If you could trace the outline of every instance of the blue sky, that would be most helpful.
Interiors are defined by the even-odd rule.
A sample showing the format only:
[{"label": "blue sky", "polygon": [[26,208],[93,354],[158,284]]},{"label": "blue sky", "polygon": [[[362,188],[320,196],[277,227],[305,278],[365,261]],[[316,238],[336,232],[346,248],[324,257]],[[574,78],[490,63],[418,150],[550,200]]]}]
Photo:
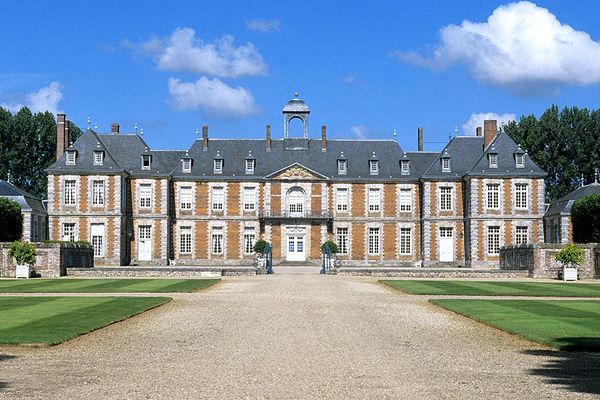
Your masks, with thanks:
[{"label": "blue sky", "polygon": [[472,134],[481,113],[493,113],[504,119],[531,113],[538,115],[551,105],[597,108],[600,97],[600,7],[596,1],[516,3],[472,0],[457,2],[426,1],[414,2],[381,1],[365,2],[302,1],[258,2],[229,1],[107,2],[3,2],[0,51],[0,104],[13,110],[24,104],[36,110],[62,111],[81,128],[86,127],[88,115],[101,132],[109,131],[111,122],[121,123],[121,132],[133,132],[135,122],[144,130],[144,137],[154,149],[188,149],[198,128],[208,123],[210,137],[264,137],[265,124],[272,124],[273,137],[282,137],[282,108],[296,90],[311,108],[311,137],[320,138],[320,124],[327,124],[329,138],[391,138],[395,129],[403,149],[415,150],[417,127],[424,126],[426,149],[439,150],[457,126],[459,134]]}]

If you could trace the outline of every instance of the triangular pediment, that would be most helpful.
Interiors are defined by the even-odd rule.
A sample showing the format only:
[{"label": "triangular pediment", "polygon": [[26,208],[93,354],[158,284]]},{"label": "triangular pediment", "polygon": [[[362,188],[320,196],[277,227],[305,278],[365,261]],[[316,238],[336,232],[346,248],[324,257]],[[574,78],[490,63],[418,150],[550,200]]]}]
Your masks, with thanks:
[{"label": "triangular pediment", "polygon": [[278,180],[325,180],[329,178],[298,163],[294,163],[273,173],[266,176],[266,178]]}]

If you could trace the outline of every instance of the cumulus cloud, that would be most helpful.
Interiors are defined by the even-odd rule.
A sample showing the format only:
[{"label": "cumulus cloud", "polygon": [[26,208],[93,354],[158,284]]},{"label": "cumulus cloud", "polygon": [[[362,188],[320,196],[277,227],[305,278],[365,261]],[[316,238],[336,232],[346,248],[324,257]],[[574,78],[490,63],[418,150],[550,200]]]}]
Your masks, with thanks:
[{"label": "cumulus cloud", "polygon": [[178,28],[167,38],[156,37],[141,43],[133,43],[125,39],[122,44],[140,53],[152,56],[158,68],[162,70],[204,74],[210,76],[222,78],[236,78],[242,76],[249,76],[264,75],[268,69],[261,55],[253,44],[249,42],[238,47],[234,46],[234,37],[230,35],[225,35],[213,42],[206,42],[196,36],[196,31],[190,27]]},{"label": "cumulus cloud", "polygon": [[255,31],[266,33],[274,32],[279,30],[281,22],[279,18],[271,20],[259,19],[253,19],[245,22],[248,29]]},{"label": "cumulus cloud", "polygon": [[515,113],[496,114],[498,113],[473,113],[469,118],[463,125],[463,132],[468,135],[475,135],[476,129],[478,127],[483,127],[484,120],[497,120],[498,126],[499,127],[517,119]]},{"label": "cumulus cloud", "polygon": [[562,85],[588,85],[600,83],[600,42],[595,41],[585,32],[575,30],[570,26],[562,23],[548,10],[526,1],[499,6],[485,22],[478,23],[465,20],[459,25],[448,25],[440,30],[441,42],[434,50],[432,56],[423,56],[415,52],[396,51],[389,54],[393,57],[420,66],[443,69],[453,64],[465,64],[475,78],[483,83],[504,88],[522,94],[554,92]]},{"label": "cumulus cloud", "polygon": [[203,75],[200,79],[194,82],[183,82],[179,79],[175,78],[170,78],[168,82],[168,89],[172,106],[179,110],[201,110],[207,115],[218,117],[231,118],[237,118],[250,115],[258,111],[252,94],[247,90],[241,87],[234,88],[227,85],[217,78],[211,79]]},{"label": "cumulus cloud", "polygon": [[350,128],[350,130],[354,135],[357,139],[366,139],[368,134],[369,134],[369,128],[364,125],[355,125]]},{"label": "cumulus cloud", "polygon": [[59,103],[63,97],[62,88],[60,82],[54,81],[47,86],[40,89],[29,94],[25,97],[24,101],[4,104],[0,105],[14,113],[18,112],[22,107],[28,107],[33,113],[49,111],[54,114],[59,113]]}]

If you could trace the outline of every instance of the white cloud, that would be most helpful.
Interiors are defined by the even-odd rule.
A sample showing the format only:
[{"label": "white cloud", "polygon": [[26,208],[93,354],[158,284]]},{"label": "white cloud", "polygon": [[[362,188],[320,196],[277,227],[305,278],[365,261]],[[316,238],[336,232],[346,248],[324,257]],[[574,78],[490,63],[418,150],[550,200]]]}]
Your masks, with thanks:
[{"label": "white cloud", "polygon": [[206,114],[212,116],[226,118],[237,118],[253,114],[258,111],[254,99],[251,93],[247,90],[241,87],[234,88],[227,85],[217,78],[211,79],[203,76],[195,82],[183,82],[179,79],[175,78],[170,78],[168,82],[168,88],[170,96],[170,102],[177,110],[201,110]]},{"label": "white cloud", "polygon": [[261,55],[253,44],[249,42],[238,47],[234,46],[234,37],[230,35],[225,35],[213,42],[208,43],[197,37],[194,28],[178,28],[167,38],[153,38],[145,42],[136,44],[126,40],[122,42],[123,45],[141,53],[151,55],[160,70],[196,73],[223,78],[234,78],[242,76],[249,76],[264,75],[268,69]]},{"label": "white cloud", "polygon": [[40,89],[29,94],[25,97],[24,101],[20,102],[4,104],[0,105],[14,113],[18,112],[23,107],[28,107],[33,113],[49,111],[54,114],[59,112],[58,106],[63,97],[62,88],[60,82],[54,81],[47,86]]},{"label": "white cloud", "polygon": [[516,115],[512,113],[499,114],[495,113],[473,113],[469,118],[463,125],[463,132],[467,135],[475,135],[477,127],[483,127],[483,120],[497,120],[498,126],[499,127],[508,123],[508,122],[516,120]]},{"label": "white cloud", "polygon": [[355,125],[350,128],[350,131],[354,134],[357,139],[366,139],[366,138],[369,133],[369,128],[364,125]]},{"label": "white cloud", "polygon": [[280,27],[280,19],[277,18],[272,20],[258,19],[253,19],[245,22],[248,29],[255,31],[267,33],[271,32],[278,31]]},{"label": "white cloud", "polygon": [[441,42],[430,57],[425,57],[413,52],[398,51],[390,53],[392,57],[421,66],[444,69],[453,64],[466,64],[476,79],[487,84],[505,88],[518,93],[525,94],[551,92],[563,85],[588,85],[600,83],[600,42],[595,41],[585,32],[575,30],[570,26],[562,23],[547,9],[538,6],[530,2],[525,1],[499,6],[488,18],[487,22],[477,23],[466,20],[459,25],[448,25],[440,30]]}]

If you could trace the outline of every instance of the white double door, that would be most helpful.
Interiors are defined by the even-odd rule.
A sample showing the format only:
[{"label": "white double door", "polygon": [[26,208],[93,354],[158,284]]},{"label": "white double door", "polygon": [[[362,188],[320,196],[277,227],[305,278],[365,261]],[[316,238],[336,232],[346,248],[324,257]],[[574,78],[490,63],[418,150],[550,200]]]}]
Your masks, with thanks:
[{"label": "white double door", "polygon": [[139,229],[139,237],[138,256],[138,260],[143,261],[150,261],[152,258],[152,248],[151,225],[140,225],[138,229]]},{"label": "white double door", "polygon": [[454,262],[454,237],[452,228],[446,228],[444,227],[439,229],[439,260],[442,262]]},{"label": "white double door", "polygon": [[288,235],[287,238],[287,252],[286,261],[306,261],[305,248],[305,235]]}]

